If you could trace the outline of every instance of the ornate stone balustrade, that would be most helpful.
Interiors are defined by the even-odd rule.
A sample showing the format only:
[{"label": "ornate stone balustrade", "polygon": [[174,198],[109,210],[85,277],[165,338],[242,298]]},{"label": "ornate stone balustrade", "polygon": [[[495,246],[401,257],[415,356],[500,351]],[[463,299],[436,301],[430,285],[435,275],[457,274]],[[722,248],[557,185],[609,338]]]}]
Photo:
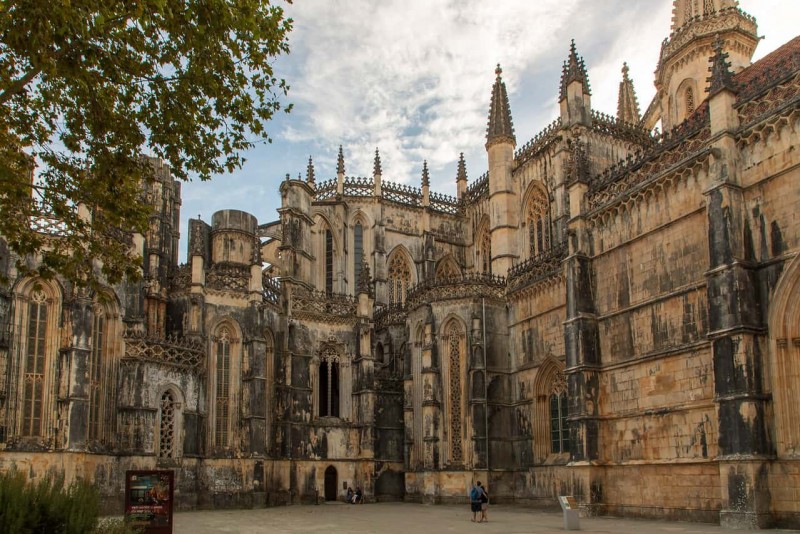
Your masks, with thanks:
[{"label": "ornate stone balustrade", "polygon": [[269,304],[278,305],[280,301],[281,291],[281,287],[280,280],[263,273],[262,275],[263,297],[264,302]]},{"label": "ornate stone balustrade", "polygon": [[653,143],[653,136],[644,128],[634,124],[618,121],[616,117],[595,110],[591,110],[590,114],[592,121],[592,130],[598,132],[639,144],[645,145],[649,145]]},{"label": "ornate stone balustrade", "polygon": [[406,304],[408,309],[412,309],[423,303],[454,299],[471,298],[488,298],[499,299],[503,298],[506,287],[506,278],[486,273],[466,273],[459,276],[426,280],[410,288],[407,293]]},{"label": "ornate stone balustrade", "polygon": [[204,369],[206,348],[202,341],[194,341],[184,338],[169,337],[165,338],[150,337],[136,331],[129,330],[124,333],[125,347],[124,359],[144,361],[150,361],[188,369],[200,370]]},{"label": "ornate stone balustrade", "polygon": [[568,246],[566,240],[535,256],[514,266],[509,270],[508,277],[508,287],[509,291],[517,290],[530,285],[547,278],[561,271],[562,267],[562,262],[566,257],[568,253]]},{"label": "ornate stone balustrade", "polygon": [[537,134],[520,148],[515,153],[514,159],[517,166],[521,165],[526,161],[536,155],[540,150],[548,145],[552,142],[560,137],[559,133],[561,126],[561,118],[559,117]]},{"label": "ornate stone balustrade", "polygon": [[302,286],[292,286],[291,295],[291,316],[299,318],[307,317],[329,322],[338,322],[355,319],[357,310],[357,302],[355,298],[346,294],[328,293],[321,291],[308,289]]},{"label": "ornate stone balustrade", "polygon": [[405,185],[387,181],[382,184],[382,199],[406,205],[418,207],[421,206],[422,196],[420,189],[415,188]]},{"label": "ornate stone balustrade", "polygon": [[335,198],[337,193],[336,189],[337,183],[335,179],[324,181],[317,185],[314,199],[317,201],[329,200]]},{"label": "ornate stone balustrade", "polygon": [[375,311],[374,318],[377,330],[391,325],[401,325],[405,323],[408,309],[403,303],[392,303],[390,304],[378,306]]},{"label": "ornate stone balustrade", "polygon": [[230,263],[224,263],[220,262],[213,265],[206,275],[206,287],[212,289],[230,291],[249,291],[250,271],[249,266]]},{"label": "ornate stone balustrade", "polygon": [[431,209],[438,212],[455,215],[463,212],[463,207],[457,198],[447,195],[434,192],[431,192],[429,196],[430,206]]},{"label": "ornate stone balustrade", "polygon": [[374,193],[374,181],[372,178],[358,177],[345,177],[343,187],[343,196],[354,197],[371,197]]},{"label": "ornate stone balustrade", "polygon": [[466,204],[470,204],[478,202],[482,197],[488,197],[489,191],[489,186],[488,182],[489,176],[487,172],[468,186],[465,201]]},{"label": "ornate stone balustrade", "polygon": [[637,153],[611,167],[592,179],[589,187],[588,198],[590,209],[595,209],[611,201],[631,188],[704,148],[705,142],[710,136],[710,123],[707,103],[703,103],[691,117],[672,130],[654,138],[654,143],[651,148]]},{"label": "ornate stone balustrade", "polygon": [[50,208],[44,204],[38,202],[34,202],[32,208],[33,213],[30,218],[30,226],[33,231],[46,235],[56,237],[62,237],[67,235],[67,228],[63,221],[56,217]]}]

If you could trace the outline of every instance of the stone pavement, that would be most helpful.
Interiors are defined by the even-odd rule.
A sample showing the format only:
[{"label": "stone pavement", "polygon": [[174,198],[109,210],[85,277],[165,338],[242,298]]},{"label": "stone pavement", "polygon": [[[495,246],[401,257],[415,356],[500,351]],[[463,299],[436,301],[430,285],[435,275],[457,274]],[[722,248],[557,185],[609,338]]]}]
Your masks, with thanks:
[{"label": "stone pavement", "polygon": [[[235,533],[239,534],[276,533],[416,534],[453,532],[460,534],[500,534],[563,532],[562,512],[527,508],[515,505],[494,505],[489,508],[489,523],[472,523],[468,505],[428,505],[405,503],[377,503],[361,505],[348,505],[341,503],[330,504],[275,507],[265,509],[185,512],[176,513],[174,517],[174,534],[198,534]],[[602,518],[581,518],[581,532],[620,534],[633,534],[668,533],[672,534],[742,532],[750,531],[730,531],[711,524]],[[797,532],[776,530],[766,532]]]}]

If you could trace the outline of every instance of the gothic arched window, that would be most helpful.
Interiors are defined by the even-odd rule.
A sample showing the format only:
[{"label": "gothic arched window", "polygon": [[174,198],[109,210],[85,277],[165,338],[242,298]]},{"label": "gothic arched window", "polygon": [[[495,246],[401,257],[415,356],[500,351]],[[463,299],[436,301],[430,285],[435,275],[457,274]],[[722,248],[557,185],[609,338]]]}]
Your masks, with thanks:
[{"label": "gothic arched window", "polygon": [[361,222],[357,222],[354,228],[354,250],[353,257],[354,287],[357,287],[360,279],[364,251],[363,248],[363,226]]},{"label": "gothic arched window", "polygon": [[685,99],[686,117],[692,114],[695,108],[695,102],[693,88],[688,86],[685,91]]},{"label": "gothic arched window", "polygon": [[325,229],[325,289],[326,293],[332,293],[333,289],[334,275],[333,271],[334,265],[334,256],[333,235],[331,229]]},{"label": "gothic arched window", "polygon": [[410,286],[411,280],[411,270],[405,257],[401,252],[397,251],[391,255],[388,264],[388,269],[389,299],[390,303],[402,304],[405,302],[406,292]]},{"label": "gothic arched window", "polygon": [[449,256],[439,262],[436,268],[435,276],[439,279],[452,279],[460,277],[460,270],[458,266],[452,258]]},{"label": "gothic arched window", "polygon": [[463,453],[462,396],[462,347],[463,332],[458,323],[454,320],[448,327],[446,331],[447,355],[449,363],[449,378],[448,382],[449,390],[450,447],[451,451],[450,460],[452,464],[461,464],[464,457]]},{"label": "gothic arched window", "polygon": [[43,436],[43,425],[45,405],[44,399],[46,382],[45,378],[47,358],[46,353],[46,347],[48,323],[48,305],[45,295],[42,291],[36,290],[31,296],[28,306],[27,344],[23,369],[23,413],[21,435],[26,436]]},{"label": "gothic arched window", "polygon": [[476,265],[481,272],[487,273],[491,273],[491,236],[488,227],[488,221],[484,221],[478,229],[476,243]]},{"label": "gothic arched window", "polygon": [[104,386],[103,373],[107,365],[108,349],[107,320],[104,309],[100,306],[95,306],[92,330],[92,341],[90,355],[88,375],[89,379],[89,399],[88,438],[94,440],[102,439],[103,430],[103,417],[105,412],[106,404],[103,393]]},{"label": "gothic arched window", "polygon": [[159,443],[158,456],[164,458],[170,458],[175,455],[176,417],[176,403],[173,394],[169,391],[165,391],[162,395],[159,408],[160,412],[159,425]]},{"label": "gothic arched window", "polygon": [[328,348],[321,353],[320,358],[318,378],[319,382],[319,417],[339,417],[340,381],[340,372],[339,363],[340,359],[335,349]]},{"label": "gothic arched window", "polygon": [[215,338],[215,409],[214,432],[214,444],[219,447],[225,447],[229,445],[231,422],[231,412],[232,408],[231,397],[231,351],[232,337],[228,327],[224,325],[218,332]]},{"label": "gothic arched window", "polygon": [[551,453],[558,453],[569,452],[569,429],[567,421],[568,411],[568,407],[566,389],[566,385],[561,376],[561,380],[557,381],[552,390],[549,397],[550,407],[550,419]]},{"label": "gothic arched window", "polygon": [[546,193],[538,187],[534,187],[530,194],[526,208],[526,224],[528,228],[528,233],[530,257],[534,257],[542,253],[550,248],[551,234],[550,228],[549,205],[548,199]]}]

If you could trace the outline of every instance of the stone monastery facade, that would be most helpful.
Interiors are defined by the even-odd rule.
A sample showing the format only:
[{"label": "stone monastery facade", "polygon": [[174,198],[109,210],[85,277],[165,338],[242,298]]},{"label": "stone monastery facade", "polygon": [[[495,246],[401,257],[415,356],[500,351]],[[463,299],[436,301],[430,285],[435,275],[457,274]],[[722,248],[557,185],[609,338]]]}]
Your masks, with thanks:
[{"label": "stone monastery facade", "polygon": [[[486,481],[495,501],[553,504],[557,495],[574,495],[589,513],[687,519],[750,527],[800,526],[800,192],[800,37],[751,65],[758,39],[756,21],[738,8],[737,0],[675,0],[671,35],[664,41],[656,71],[657,95],[642,115],[625,67],[616,118],[593,111],[586,66],[572,43],[559,85],[560,114],[552,124],[518,147],[500,68],[492,90],[486,144],[489,172],[469,183],[463,158],[459,161],[456,198],[431,191],[425,166],[420,189],[385,181],[376,151],[373,177],[347,177],[341,149],[336,178],[318,182],[311,160],[305,178],[283,181],[278,221],[262,223],[240,210],[217,211],[210,223],[189,219],[188,264],[177,265],[180,187],[161,163],[145,195],[154,208],[149,234],[132,236],[143,256],[144,279],[91,295],[63,282],[20,277],[6,249],[0,267],[12,282],[0,291],[0,466],[21,468],[35,477],[52,470],[96,480],[111,510],[120,506],[125,469],[174,468],[180,507],[258,506],[340,498],[347,486],[363,488],[367,498],[464,503],[472,480]],[[34,220],[43,232],[58,232],[57,220]]]}]

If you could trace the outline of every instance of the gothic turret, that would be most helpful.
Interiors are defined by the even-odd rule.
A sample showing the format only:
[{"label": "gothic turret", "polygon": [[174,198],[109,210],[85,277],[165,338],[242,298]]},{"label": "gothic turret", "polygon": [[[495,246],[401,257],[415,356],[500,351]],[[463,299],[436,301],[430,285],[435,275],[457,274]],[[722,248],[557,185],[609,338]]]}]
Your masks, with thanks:
[{"label": "gothic turret", "polygon": [[739,9],[738,0],[708,0],[698,1],[674,0],[671,33],[668,39],[663,43],[655,80],[657,94],[644,119],[645,126],[652,127],[660,119],[665,130],[669,130],[686,119],[705,100],[708,87],[707,75],[708,60],[713,54],[713,43],[718,36],[734,73],[738,72],[749,65],[759,39],[755,19]]},{"label": "gothic turret", "polygon": [[501,76],[502,71],[499,64],[495,70],[496,78],[493,88],[488,122],[486,147],[488,155],[491,214],[490,223],[491,245],[492,256],[491,261],[491,269],[494,274],[504,276],[519,257],[516,236],[518,228],[518,214],[517,195],[512,179],[512,169],[514,158],[515,138],[506,88]]},{"label": "gothic turret", "polygon": [[569,58],[563,63],[559,99],[562,124],[567,127],[576,124],[590,125],[591,100],[591,91],[584,59],[578,55],[574,40],[571,40]]},{"label": "gothic turret", "polygon": [[373,168],[374,190],[374,194],[377,198],[381,196],[382,186],[382,168],[381,161],[378,149],[376,146],[375,153],[374,164]]},{"label": "gothic turret", "polygon": [[315,184],[315,171],[311,155],[309,159],[308,161],[306,179],[307,183],[313,187]]},{"label": "gothic turret", "polygon": [[343,189],[345,174],[344,158],[343,153],[343,149],[340,144],[339,148],[337,160],[337,194],[343,194]]},{"label": "gothic turret", "polygon": [[617,117],[618,121],[633,124],[638,124],[641,119],[638,102],[632,80],[628,77],[629,69],[625,62],[622,69],[623,77],[619,87],[618,106]]}]

